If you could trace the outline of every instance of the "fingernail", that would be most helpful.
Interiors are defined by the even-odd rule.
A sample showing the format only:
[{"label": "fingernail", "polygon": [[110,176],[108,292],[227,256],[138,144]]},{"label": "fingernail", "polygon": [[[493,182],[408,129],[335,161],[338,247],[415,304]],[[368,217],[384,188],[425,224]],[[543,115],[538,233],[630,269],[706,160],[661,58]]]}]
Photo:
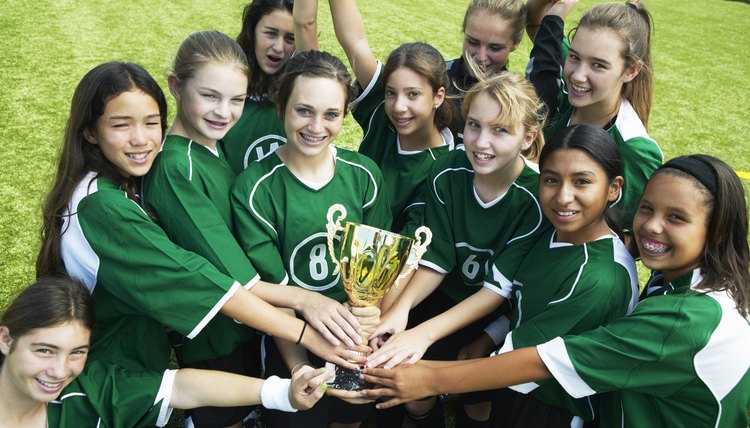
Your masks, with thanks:
[{"label": "fingernail", "polygon": [[320,386],[320,390],[323,392],[325,392],[326,391],[328,387],[327,384],[323,384]]},{"label": "fingernail", "polygon": [[322,367],[315,370],[322,372],[323,371],[325,371],[325,367]]}]

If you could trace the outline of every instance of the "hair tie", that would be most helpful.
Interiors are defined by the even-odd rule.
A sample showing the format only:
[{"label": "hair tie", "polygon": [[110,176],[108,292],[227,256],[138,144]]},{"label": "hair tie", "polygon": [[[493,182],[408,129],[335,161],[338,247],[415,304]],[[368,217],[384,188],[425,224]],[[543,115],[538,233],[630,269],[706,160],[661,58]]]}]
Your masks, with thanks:
[{"label": "hair tie", "polygon": [[706,187],[713,196],[716,196],[718,191],[718,180],[717,173],[711,165],[700,159],[690,156],[681,156],[670,160],[658,168],[657,171],[663,169],[670,168],[679,170],[693,177]]},{"label": "hair tie", "polygon": [[625,4],[627,5],[627,6],[634,11],[638,12],[637,11],[637,6],[634,4],[629,2]]}]

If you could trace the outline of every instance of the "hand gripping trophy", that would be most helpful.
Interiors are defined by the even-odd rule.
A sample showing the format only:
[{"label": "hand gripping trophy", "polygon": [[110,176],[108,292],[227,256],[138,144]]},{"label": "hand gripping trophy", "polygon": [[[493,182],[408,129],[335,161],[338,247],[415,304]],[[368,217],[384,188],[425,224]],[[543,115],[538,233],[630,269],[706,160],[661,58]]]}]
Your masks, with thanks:
[{"label": "hand gripping trophy", "polygon": [[[345,206],[338,204],[330,206],[327,216],[328,246],[332,260],[335,265],[334,275],[340,271],[342,280],[350,305],[355,307],[376,306],[393,284],[398,288],[400,282],[414,270],[431,241],[432,233],[426,226],[421,226],[416,230],[415,239],[370,226],[349,222],[341,227],[341,221],[348,215]],[[363,390],[366,385],[359,377],[360,371],[354,371],[336,366],[336,378],[328,384],[334,388],[355,391]],[[337,259],[334,248],[334,238],[337,232],[343,232],[339,255]],[[341,213],[337,219],[333,218],[336,213]],[[365,344],[369,337],[362,337]],[[424,241],[419,237],[424,235]]]}]

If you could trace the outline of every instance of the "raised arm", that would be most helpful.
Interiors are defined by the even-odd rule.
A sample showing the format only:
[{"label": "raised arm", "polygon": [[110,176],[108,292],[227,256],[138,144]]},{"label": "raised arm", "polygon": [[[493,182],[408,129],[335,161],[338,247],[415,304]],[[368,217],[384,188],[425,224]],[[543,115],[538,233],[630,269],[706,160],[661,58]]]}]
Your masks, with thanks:
[{"label": "raised arm", "polygon": [[317,18],[318,0],[298,0],[294,2],[293,11],[295,46],[296,52],[302,52],[312,50],[319,50],[317,27]]},{"label": "raised arm", "polygon": [[329,0],[330,7],[336,38],[343,49],[358,81],[362,87],[366,87],[374,76],[377,69],[377,60],[373,53],[366,36],[364,24],[360,13],[354,0]]}]

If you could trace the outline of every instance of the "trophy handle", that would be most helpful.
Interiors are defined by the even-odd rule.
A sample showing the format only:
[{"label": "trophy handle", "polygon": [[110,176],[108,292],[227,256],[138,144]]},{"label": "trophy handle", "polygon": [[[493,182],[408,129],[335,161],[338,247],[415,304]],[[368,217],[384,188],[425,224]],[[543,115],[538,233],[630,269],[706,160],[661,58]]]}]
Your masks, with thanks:
[{"label": "trophy handle", "polygon": [[[347,209],[341,204],[334,204],[328,209],[327,218],[328,222],[326,227],[328,232],[327,243],[331,259],[335,266],[333,273],[335,276],[340,270],[340,262],[336,257],[333,243],[336,232],[342,231],[345,229],[341,226],[341,222],[347,215]],[[340,212],[339,216],[334,222],[333,217],[336,212]]]},{"label": "trophy handle", "polygon": [[[426,250],[432,239],[432,231],[426,226],[420,226],[415,233],[415,242],[412,247],[413,255],[412,263],[408,263],[402,273],[398,276],[393,285],[397,289],[399,289],[400,282],[406,277],[411,274],[418,264]],[[424,236],[424,241],[419,237],[422,233]]]}]

